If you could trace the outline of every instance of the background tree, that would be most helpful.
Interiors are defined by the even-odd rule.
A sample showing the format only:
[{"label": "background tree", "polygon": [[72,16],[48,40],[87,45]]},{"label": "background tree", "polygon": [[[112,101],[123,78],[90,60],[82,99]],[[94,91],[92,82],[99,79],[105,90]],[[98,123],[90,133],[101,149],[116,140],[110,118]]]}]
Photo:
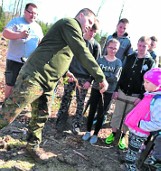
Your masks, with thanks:
[{"label": "background tree", "polygon": [[99,16],[99,13],[104,4],[106,0],[102,0],[102,1],[97,11],[96,15]]},{"label": "background tree", "polygon": [[2,6],[0,6],[0,21],[3,13],[3,0],[2,1]]},{"label": "background tree", "polygon": [[3,9],[1,5],[0,8],[0,31],[1,33],[3,29],[5,24],[5,12],[4,14]]},{"label": "background tree", "polygon": [[44,35],[45,35],[52,25],[52,24],[45,23],[41,21],[38,21],[38,22],[42,29]]},{"label": "background tree", "polygon": [[122,17],[122,15],[124,8],[125,4],[125,0],[123,0],[123,2],[121,10],[119,17],[119,18],[118,22]]},{"label": "background tree", "polygon": [[[106,33],[102,35],[102,30],[101,32],[96,34],[95,39],[100,43],[101,47],[101,49],[103,49],[106,39],[106,38],[108,34]],[[102,0],[100,4],[96,13],[97,16],[99,16],[99,14],[102,8],[106,1],[107,0]]]}]

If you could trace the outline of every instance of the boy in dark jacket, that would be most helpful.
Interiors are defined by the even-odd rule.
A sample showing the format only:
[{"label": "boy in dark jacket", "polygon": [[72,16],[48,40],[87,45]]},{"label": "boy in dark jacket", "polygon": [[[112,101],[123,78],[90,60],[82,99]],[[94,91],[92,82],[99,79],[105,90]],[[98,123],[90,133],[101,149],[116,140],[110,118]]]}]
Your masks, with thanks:
[{"label": "boy in dark jacket", "polygon": [[[81,64],[77,59],[76,57],[73,57],[69,70],[74,76],[77,80],[78,82],[76,85],[76,81],[71,81],[70,79],[68,83],[64,85],[64,96],[63,94],[61,105],[58,112],[57,126],[57,130],[59,133],[63,131],[66,125],[66,123],[68,116],[68,111],[71,103],[73,91],[76,89],[76,94],[77,108],[75,116],[73,120],[72,128],[72,132],[77,135],[80,131],[81,124],[83,119],[82,112],[83,114],[84,103],[86,95],[91,84],[92,79],[90,74],[89,73]],[[92,28],[86,33],[83,36],[86,43],[86,45],[89,49],[91,53],[94,57],[96,60],[101,54],[101,49],[100,45],[94,38],[99,29],[99,23],[100,22],[96,21]]]}]

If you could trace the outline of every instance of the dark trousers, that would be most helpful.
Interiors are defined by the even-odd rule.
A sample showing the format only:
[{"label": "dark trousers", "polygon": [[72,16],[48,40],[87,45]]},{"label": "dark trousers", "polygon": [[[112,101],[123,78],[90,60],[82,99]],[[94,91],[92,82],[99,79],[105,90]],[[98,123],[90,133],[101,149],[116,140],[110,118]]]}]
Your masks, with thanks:
[{"label": "dark trousers", "polygon": [[83,113],[85,97],[86,97],[88,90],[83,88],[84,83],[87,81],[86,79],[82,78],[77,78],[78,81],[78,85],[76,85],[76,82],[71,82],[67,84],[64,85],[64,93],[62,98],[61,105],[58,112],[58,116],[60,120],[67,119],[68,117],[68,112],[72,99],[73,93],[76,89],[76,95],[77,107],[75,115],[73,122],[79,123],[81,126],[82,119],[83,121],[83,117],[82,113]]},{"label": "dark trousers", "polygon": [[112,93],[106,93],[108,92],[103,93],[103,98],[100,92],[99,91],[99,90],[92,88],[91,92],[90,101],[90,106],[88,118],[87,123],[87,131],[90,132],[92,128],[93,122],[94,117],[97,110],[97,121],[95,127],[94,135],[97,135],[102,126],[103,121],[104,117],[105,114],[110,103],[112,97]]}]

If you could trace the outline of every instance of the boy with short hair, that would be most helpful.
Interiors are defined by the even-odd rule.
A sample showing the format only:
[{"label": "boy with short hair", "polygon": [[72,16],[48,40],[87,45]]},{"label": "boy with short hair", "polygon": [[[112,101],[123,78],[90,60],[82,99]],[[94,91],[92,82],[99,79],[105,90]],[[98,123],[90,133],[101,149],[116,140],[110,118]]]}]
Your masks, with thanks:
[{"label": "boy with short hair", "polygon": [[[62,98],[61,105],[58,112],[58,116],[56,124],[57,131],[58,133],[62,133],[66,126],[66,122],[68,118],[68,112],[72,99],[73,91],[76,90],[76,95],[77,107],[75,115],[73,120],[72,127],[72,132],[75,134],[79,134],[83,119],[83,114],[82,116],[84,106],[84,102],[92,81],[91,75],[89,73],[81,64],[77,59],[78,58],[74,57],[70,65],[69,71],[67,72],[71,72],[78,81],[78,85],[77,86],[76,81],[73,80],[64,85],[64,93]],[[101,47],[99,43],[94,39],[94,37],[99,30],[100,24],[99,26],[99,21],[97,20],[89,31],[83,35],[86,45],[89,49],[94,58],[97,59],[101,54]]]},{"label": "boy with short hair", "polygon": [[123,18],[121,19],[120,19],[116,27],[116,32],[115,32],[111,35],[108,36],[106,41],[105,46],[103,50],[103,55],[107,54],[106,45],[109,39],[114,38],[116,38],[120,43],[120,47],[116,55],[116,57],[120,59],[122,62],[124,64],[126,56],[127,56],[133,52],[133,51],[130,38],[129,37],[127,32],[125,31],[128,29],[129,23],[128,19],[124,18]]},{"label": "boy with short hair", "polygon": [[[105,55],[107,54],[107,50],[106,47],[107,43],[111,38],[115,38],[116,39],[120,42],[120,46],[119,49],[116,54],[116,57],[122,61],[122,67],[124,67],[125,62],[128,55],[131,54],[132,54],[133,50],[131,43],[130,37],[128,35],[127,31],[129,24],[129,20],[127,18],[123,18],[119,20],[116,27],[116,32],[115,32],[111,35],[108,36],[106,41],[105,46],[102,52],[104,52],[101,54]],[[107,118],[107,113],[104,118],[104,120],[103,124],[105,123]],[[114,100],[113,102],[115,102]],[[110,109],[110,106],[109,107]],[[108,109],[107,110],[108,112]]]},{"label": "boy with short hair", "polygon": [[157,56],[155,49],[156,49],[157,43],[158,41],[156,37],[155,36],[151,36],[150,38],[151,40],[151,44],[149,50],[148,50],[150,54],[154,60],[156,64],[155,66],[158,67],[159,63],[159,56]]}]

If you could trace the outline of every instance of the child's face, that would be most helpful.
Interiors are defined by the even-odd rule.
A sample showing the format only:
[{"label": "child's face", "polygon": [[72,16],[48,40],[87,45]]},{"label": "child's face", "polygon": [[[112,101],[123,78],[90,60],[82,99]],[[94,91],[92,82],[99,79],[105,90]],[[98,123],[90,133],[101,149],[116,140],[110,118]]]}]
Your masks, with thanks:
[{"label": "child's face", "polygon": [[152,92],[156,91],[161,87],[157,86],[151,82],[145,79],[144,80],[144,85],[145,91]]},{"label": "child's face", "polygon": [[109,43],[109,45],[107,47],[107,54],[112,57],[113,56],[114,58],[119,48],[119,44],[115,42],[113,42]]},{"label": "child's face", "polygon": [[148,44],[145,42],[139,41],[137,45],[138,54],[141,56],[145,56],[149,48],[149,44]]},{"label": "child's face", "polygon": [[83,35],[84,39],[89,40],[90,40],[95,37],[95,36],[97,32],[97,30],[90,28],[92,29],[90,29]]},{"label": "child's face", "polygon": [[156,47],[157,42],[152,40],[151,43],[149,50],[151,51],[155,49]]},{"label": "child's face", "polygon": [[127,29],[128,25],[128,23],[122,23],[122,22],[118,24],[116,30],[117,28],[117,35],[118,37],[122,37],[125,33]]}]

